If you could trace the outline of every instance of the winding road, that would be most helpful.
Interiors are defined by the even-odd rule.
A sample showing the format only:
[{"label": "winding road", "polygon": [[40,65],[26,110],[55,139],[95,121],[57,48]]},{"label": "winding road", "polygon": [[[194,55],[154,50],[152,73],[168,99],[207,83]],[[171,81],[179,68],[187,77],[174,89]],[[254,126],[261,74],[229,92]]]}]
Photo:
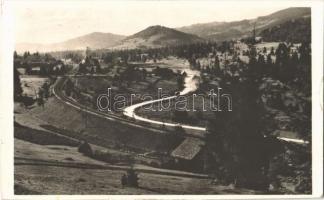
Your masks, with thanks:
[{"label": "winding road", "polygon": [[[162,125],[171,127],[175,127],[179,126],[185,129],[189,129],[201,131],[206,131],[206,128],[202,127],[186,125],[181,124],[177,123],[170,123],[153,120],[146,118],[140,116],[135,113],[136,109],[137,109],[146,105],[150,105],[151,104],[174,99],[178,96],[175,95],[174,96],[166,97],[161,99],[157,99],[143,102],[136,104],[130,106],[125,108],[123,114],[128,117],[133,118],[137,120],[154,124]],[[199,71],[197,71],[189,69],[185,69],[184,72],[188,75],[185,79],[184,89],[180,92],[180,95],[185,95],[191,92],[193,92],[197,90],[197,84],[195,78],[196,77],[200,75]]]},{"label": "winding road", "polygon": [[[147,101],[136,104],[130,106],[125,108],[123,114],[128,117],[137,121],[125,119],[112,114],[108,114],[100,112],[101,111],[91,110],[85,106],[66,97],[62,92],[62,88],[64,83],[65,77],[60,77],[56,83],[53,88],[53,93],[56,97],[56,98],[69,105],[77,109],[90,114],[123,124],[132,126],[140,128],[148,129],[154,131],[158,133],[166,133],[161,128],[157,128],[148,126],[148,124],[163,125],[167,127],[176,127],[180,126],[184,129],[195,130],[199,133],[185,133],[189,136],[191,136],[203,138],[206,128],[204,127],[193,126],[176,123],[168,123],[160,121],[148,119],[140,116],[136,114],[136,109],[150,104],[164,101],[173,99],[177,97],[176,95],[164,98]],[[192,70],[188,68],[183,70],[188,74],[186,75],[184,89],[180,93],[180,95],[185,95],[189,93],[197,90],[197,85],[195,79],[196,76],[199,76],[199,71]],[[289,138],[283,137],[276,137],[279,139],[287,142],[291,142],[299,144],[307,144],[310,142],[300,139]],[[143,124],[139,123],[143,122]]]}]

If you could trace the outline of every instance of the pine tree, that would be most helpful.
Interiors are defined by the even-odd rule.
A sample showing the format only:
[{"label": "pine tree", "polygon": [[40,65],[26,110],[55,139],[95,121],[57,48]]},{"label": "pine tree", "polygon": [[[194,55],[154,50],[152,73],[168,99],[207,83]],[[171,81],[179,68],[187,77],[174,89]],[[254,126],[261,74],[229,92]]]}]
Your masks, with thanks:
[{"label": "pine tree", "polygon": [[14,51],[14,59],[18,58],[18,55],[16,51]]},{"label": "pine tree", "polygon": [[14,70],[14,100],[18,100],[21,96],[23,91],[21,85],[21,83],[18,70],[15,67]]}]

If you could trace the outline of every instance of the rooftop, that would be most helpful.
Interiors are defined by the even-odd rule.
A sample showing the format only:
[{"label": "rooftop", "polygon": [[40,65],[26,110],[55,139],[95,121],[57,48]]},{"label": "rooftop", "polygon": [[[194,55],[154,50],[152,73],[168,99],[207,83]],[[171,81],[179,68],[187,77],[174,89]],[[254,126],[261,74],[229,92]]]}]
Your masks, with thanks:
[{"label": "rooftop", "polygon": [[200,151],[202,147],[203,145],[204,147],[205,142],[198,138],[187,137],[171,154],[171,156],[176,157],[174,158],[179,158],[187,160],[192,160]]}]

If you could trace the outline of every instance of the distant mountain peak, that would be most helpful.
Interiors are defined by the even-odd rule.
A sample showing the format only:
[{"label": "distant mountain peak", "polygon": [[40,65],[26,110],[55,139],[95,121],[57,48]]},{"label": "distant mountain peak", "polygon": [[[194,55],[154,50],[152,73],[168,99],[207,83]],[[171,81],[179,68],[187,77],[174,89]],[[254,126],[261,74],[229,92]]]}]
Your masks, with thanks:
[{"label": "distant mountain peak", "polygon": [[150,26],[145,29],[125,38],[125,39],[121,41],[119,45],[113,47],[119,49],[144,48],[155,48],[174,45],[181,44],[186,44],[205,41],[202,39],[195,35],[185,33],[174,29],[159,25],[153,25],[155,26]]},{"label": "distant mountain peak", "polygon": [[126,38],[127,39],[138,37],[142,37],[144,38],[153,36],[158,34],[169,35],[177,35],[175,34],[183,35],[187,35],[187,34],[164,26],[158,25],[153,25],[155,26],[150,26],[145,29]]},{"label": "distant mountain peak", "polygon": [[167,27],[160,25],[153,25],[151,26],[150,26],[146,29],[151,29],[160,28],[164,28],[169,29]]}]

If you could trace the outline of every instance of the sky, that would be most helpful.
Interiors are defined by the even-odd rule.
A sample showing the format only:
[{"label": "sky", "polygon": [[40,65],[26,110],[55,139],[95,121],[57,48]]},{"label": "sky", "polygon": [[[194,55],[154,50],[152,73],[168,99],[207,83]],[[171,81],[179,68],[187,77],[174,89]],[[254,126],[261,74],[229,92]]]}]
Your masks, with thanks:
[{"label": "sky", "polygon": [[11,8],[11,13],[14,19],[15,37],[17,43],[27,42],[28,43],[55,43],[94,32],[106,32],[124,35],[130,35],[142,30],[152,25],[162,25],[172,28],[190,25],[192,24],[219,21],[219,22],[226,21],[226,22],[246,19],[250,19],[270,14],[290,6],[283,3],[260,2],[256,1],[252,2],[228,1],[117,1],[79,1],[75,0],[69,1],[58,0],[54,1],[20,1],[17,0],[8,2]]}]

